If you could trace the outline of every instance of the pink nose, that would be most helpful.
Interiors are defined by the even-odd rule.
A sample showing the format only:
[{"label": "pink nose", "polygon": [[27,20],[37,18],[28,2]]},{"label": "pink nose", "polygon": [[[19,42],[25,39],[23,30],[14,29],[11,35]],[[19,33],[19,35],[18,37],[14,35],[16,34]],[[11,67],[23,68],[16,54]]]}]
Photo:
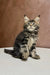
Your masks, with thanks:
[{"label": "pink nose", "polygon": [[30,25],[32,25],[31,23]]}]

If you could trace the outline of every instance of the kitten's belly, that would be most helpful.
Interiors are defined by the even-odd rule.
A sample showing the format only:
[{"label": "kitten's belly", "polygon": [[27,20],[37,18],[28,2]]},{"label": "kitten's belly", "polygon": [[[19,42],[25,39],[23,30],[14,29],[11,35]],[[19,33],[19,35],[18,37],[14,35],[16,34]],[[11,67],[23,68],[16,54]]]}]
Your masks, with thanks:
[{"label": "kitten's belly", "polygon": [[31,37],[28,39],[28,49],[30,49],[33,43],[36,43],[36,40]]}]

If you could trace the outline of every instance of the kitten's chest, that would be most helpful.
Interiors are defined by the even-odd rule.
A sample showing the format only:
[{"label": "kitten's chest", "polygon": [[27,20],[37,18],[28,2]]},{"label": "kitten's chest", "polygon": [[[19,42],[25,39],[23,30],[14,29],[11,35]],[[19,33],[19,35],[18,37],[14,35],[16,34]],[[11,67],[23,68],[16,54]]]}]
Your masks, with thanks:
[{"label": "kitten's chest", "polygon": [[30,37],[29,36],[28,43],[28,49],[30,49],[32,45],[32,44],[36,42],[34,38]]}]

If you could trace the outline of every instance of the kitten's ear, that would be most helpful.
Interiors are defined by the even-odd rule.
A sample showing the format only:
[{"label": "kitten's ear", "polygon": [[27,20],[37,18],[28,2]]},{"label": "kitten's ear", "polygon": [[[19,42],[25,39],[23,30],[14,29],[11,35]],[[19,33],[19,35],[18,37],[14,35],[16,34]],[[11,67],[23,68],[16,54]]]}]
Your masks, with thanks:
[{"label": "kitten's ear", "polygon": [[24,16],[24,21],[25,23],[29,21],[30,20],[25,14]]},{"label": "kitten's ear", "polygon": [[38,15],[35,19],[34,18],[35,22],[39,23],[40,21],[40,15]]}]

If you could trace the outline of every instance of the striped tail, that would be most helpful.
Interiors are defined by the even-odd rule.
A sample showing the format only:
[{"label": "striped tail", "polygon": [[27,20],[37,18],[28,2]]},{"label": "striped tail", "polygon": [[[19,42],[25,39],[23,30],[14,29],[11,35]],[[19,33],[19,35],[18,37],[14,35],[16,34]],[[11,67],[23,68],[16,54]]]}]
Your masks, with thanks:
[{"label": "striped tail", "polygon": [[8,54],[12,54],[11,55],[13,54],[13,50],[4,49],[4,52]]}]

